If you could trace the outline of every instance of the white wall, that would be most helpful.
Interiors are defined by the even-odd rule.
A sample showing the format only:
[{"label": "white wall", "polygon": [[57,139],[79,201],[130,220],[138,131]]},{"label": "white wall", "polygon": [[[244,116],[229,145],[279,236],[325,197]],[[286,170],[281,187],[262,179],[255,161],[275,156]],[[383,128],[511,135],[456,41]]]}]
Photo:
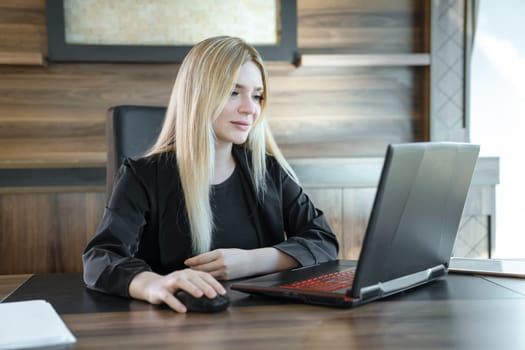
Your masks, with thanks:
[{"label": "white wall", "polygon": [[497,188],[496,199],[496,257],[525,258],[525,170],[525,91],[525,0],[481,0],[471,66],[470,129],[471,142],[481,144],[481,156],[500,156],[500,184]]}]

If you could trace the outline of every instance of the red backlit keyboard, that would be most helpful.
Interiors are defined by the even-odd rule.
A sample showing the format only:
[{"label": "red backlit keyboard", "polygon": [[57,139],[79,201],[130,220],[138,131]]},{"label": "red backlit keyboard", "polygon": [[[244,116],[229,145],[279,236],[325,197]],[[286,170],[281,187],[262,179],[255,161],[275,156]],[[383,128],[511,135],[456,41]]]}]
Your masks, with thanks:
[{"label": "red backlit keyboard", "polygon": [[298,289],[320,291],[330,292],[335,290],[344,288],[348,288],[352,286],[355,273],[355,268],[351,269],[322,275],[305,280],[293,282],[293,283],[282,285],[279,287],[283,288]]}]

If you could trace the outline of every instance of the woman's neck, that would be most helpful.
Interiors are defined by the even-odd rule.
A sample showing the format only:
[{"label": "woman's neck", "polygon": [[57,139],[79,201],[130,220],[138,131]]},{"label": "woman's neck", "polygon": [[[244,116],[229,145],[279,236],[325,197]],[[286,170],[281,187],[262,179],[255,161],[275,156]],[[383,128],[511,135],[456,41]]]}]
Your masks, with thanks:
[{"label": "woman's neck", "polygon": [[235,168],[235,161],[232,154],[232,143],[228,144],[216,144],[215,150],[215,154],[214,173],[211,183],[212,185],[219,184],[223,182],[230,177],[233,172]]}]

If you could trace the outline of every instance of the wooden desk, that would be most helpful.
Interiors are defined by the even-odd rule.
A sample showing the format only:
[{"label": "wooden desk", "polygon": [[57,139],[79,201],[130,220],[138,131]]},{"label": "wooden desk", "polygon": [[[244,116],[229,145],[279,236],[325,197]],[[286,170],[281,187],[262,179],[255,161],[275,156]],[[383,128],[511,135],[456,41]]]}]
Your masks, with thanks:
[{"label": "wooden desk", "polygon": [[[515,289],[481,277],[453,275],[407,293],[352,309],[344,310],[290,303],[261,297],[252,297],[230,290],[233,305],[227,311],[216,314],[177,314],[163,307],[152,306],[142,302],[109,296],[89,291],[84,288],[79,274],[62,274],[58,275],[33,275],[4,301],[10,301],[40,298],[50,301],[78,340],[75,349],[138,349],[161,348],[200,349],[262,349],[267,350],[288,349],[525,349],[525,295],[522,290],[525,280],[513,280]],[[14,277],[3,275],[0,279],[0,291],[13,284]],[[25,276],[17,276],[21,283]]]},{"label": "wooden desk", "polygon": [[0,302],[9,294],[13,291],[19,286],[23,284],[27,279],[32,276],[27,274],[23,274],[21,275],[6,275],[0,276]]}]

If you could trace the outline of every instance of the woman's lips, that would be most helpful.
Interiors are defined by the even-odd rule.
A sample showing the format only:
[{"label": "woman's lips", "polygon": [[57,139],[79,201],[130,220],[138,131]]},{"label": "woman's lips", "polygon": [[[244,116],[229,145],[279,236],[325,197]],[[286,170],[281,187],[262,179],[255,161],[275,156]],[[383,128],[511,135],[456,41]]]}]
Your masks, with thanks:
[{"label": "woman's lips", "polygon": [[247,131],[251,127],[251,123],[245,122],[232,122],[233,125],[237,128],[243,131]]}]

